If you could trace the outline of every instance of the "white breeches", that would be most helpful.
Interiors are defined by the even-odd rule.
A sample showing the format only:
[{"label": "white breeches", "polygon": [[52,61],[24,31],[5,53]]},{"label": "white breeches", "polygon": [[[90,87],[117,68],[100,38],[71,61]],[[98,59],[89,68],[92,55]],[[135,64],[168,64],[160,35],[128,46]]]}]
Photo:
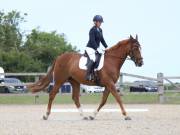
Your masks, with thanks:
[{"label": "white breeches", "polygon": [[95,55],[95,50],[89,47],[85,47],[87,48],[85,49],[89,56],[92,61],[95,62],[95,58],[96,60]]}]

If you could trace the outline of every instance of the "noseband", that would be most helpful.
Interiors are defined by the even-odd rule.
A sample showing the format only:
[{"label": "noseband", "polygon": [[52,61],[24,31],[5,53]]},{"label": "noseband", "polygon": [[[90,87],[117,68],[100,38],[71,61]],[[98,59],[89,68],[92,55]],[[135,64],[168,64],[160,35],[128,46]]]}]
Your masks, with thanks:
[{"label": "noseband", "polygon": [[140,45],[136,43],[136,45],[135,43],[129,53],[130,59],[136,63],[140,60],[144,59],[142,57],[137,59],[138,58],[135,58],[134,50],[138,48],[139,49],[141,49],[141,46]]}]

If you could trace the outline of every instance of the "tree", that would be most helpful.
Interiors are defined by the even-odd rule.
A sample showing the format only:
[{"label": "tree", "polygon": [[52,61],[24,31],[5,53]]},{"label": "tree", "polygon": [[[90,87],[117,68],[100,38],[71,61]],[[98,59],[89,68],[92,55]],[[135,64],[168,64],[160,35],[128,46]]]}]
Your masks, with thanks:
[{"label": "tree", "polygon": [[45,64],[44,65],[43,69],[46,70],[47,70],[48,66],[50,66],[54,59],[59,55],[65,52],[68,52],[77,51],[76,48],[77,47],[72,47],[72,45],[68,43],[67,42],[63,34],[58,34],[54,31],[49,33],[47,32],[42,32],[38,30],[34,29],[33,29],[31,33],[27,37],[27,39],[23,47],[27,54],[31,56],[34,60],[38,60]]},{"label": "tree", "polygon": [[[59,34],[55,31],[51,32],[42,32],[37,29],[33,29],[31,33],[25,37],[23,37],[24,35],[21,29],[20,24],[25,22],[25,18],[23,18],[27,15],[26,13],[22,15],[22,13],[16,11],[12,11],[7,13],[0,11],[0,65],[4,68],[6,72],[46,72],[48,67],[58,55],[64,52],[73,51],[77,51],[76,47],[74,47],[66,41],[64,34]],[[23,43],[22,39],[26,39]]]},{"label": "tree", "polygon": [[5,71],[8,72],[30,72],[28,71],[35,72],[41,72],[42,66],[43,68],[43,63],[41,63],[41,61],[34,60],[24,52],[18,52],[14,50],[11,51],[7,53],[7,52],[0,51],[0,65],[5,68]]},{"label": "tree", "polygon": [[19,51],[20,47],[22,43],[22,33],[20,29],[20,24],[24,22],[25,22],[24,16],[28,15],[25,13],[23,17],[21,14],[22,13],[13,10],[12,12],[8,12],[6,15],[3,11],[0,11],[0,49],[6,51],[14,50]]}]

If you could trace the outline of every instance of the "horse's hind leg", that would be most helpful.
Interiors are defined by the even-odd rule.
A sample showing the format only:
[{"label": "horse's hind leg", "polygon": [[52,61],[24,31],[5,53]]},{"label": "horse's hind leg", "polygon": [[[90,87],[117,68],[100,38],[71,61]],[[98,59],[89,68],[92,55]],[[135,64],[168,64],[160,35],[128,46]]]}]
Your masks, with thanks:
[{"label": "horse's hind leg", "polygon": [[72,79],[69,81],[71,84],[73,89],[72,92],[72,98],[76,106],[79,111],[81,117],[82,115],[83,119],[87,119],[88,118],[84,117],[83,111],[81,106],[79,98],[80,96],[80,83],[79,83],[76,81]]},{"label": "horse's hind leg", "polygon": [[46,120],[47,120],[51,112],[51,109],[52,103],[56,95],[59,91],[60,86],[65,82],[58,81],[60,82],[56,82],[52,90],[50,91],[49,96],[49,100],[47,110],[46,115],[43,116],[43,119]]}]

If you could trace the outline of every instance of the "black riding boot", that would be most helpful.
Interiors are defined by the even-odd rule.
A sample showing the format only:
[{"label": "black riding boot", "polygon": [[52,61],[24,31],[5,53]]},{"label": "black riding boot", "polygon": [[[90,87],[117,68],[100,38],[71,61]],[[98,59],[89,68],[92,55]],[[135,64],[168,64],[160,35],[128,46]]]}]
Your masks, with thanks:
[{"label": "black riding boot", "polygon": [[86,79],[87,81],[90,80],[88,81],[92,80],[92,75],[91,74],[94,69],[94,62],[91,60],[90,60],[87,66],[87,70]]}]

